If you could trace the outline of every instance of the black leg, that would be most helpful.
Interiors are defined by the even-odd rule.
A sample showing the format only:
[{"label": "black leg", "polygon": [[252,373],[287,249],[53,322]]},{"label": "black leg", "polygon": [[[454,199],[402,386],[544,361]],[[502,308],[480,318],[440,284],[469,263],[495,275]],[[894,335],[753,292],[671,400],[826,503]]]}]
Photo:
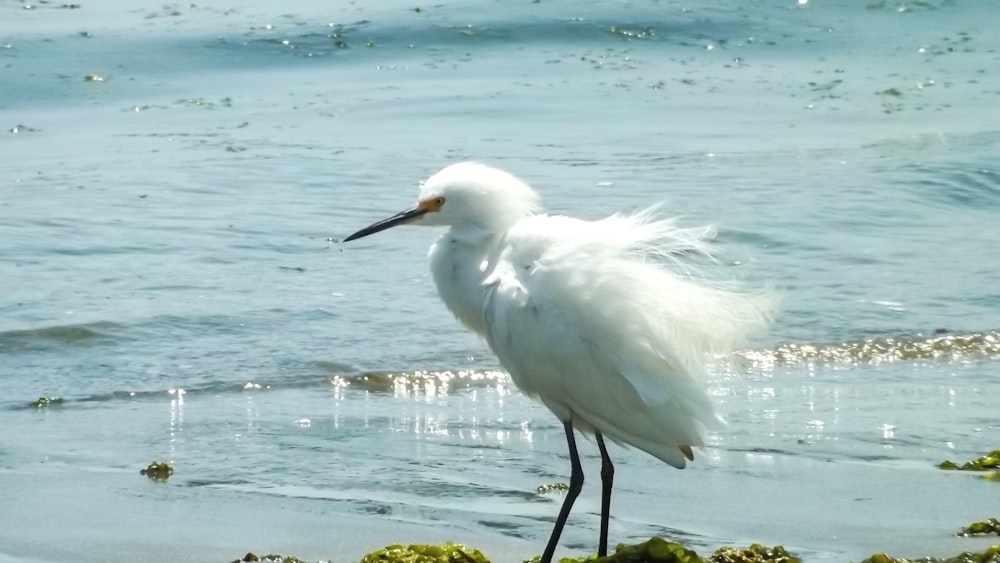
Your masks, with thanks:
[{"label": "black leg", "polygon": [[602,461],[601,478],[602,476],[602,502],[598,556],[603,557],[607,555],[608,535],[611,496],[614,472],[614,467],[608,455],[602,434],[597,431],[596,438],[600,450]]},{"label": "black leg", "polygon": [[567,419],[564,423],[571,463],[571,473],[569,486],[566,495],[549,540],[541,559],[541,563],[551,563],[555,550],[573,504],[582,489],[584,478],[574,435],[571,421]]}]

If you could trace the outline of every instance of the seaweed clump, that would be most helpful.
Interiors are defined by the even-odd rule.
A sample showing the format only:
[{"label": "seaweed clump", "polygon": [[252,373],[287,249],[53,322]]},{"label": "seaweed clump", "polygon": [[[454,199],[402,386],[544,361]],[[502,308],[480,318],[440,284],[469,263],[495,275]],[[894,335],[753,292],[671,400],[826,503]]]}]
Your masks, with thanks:
[{"label": "seaweed clump", "polygon": [[559,491],[564,492],[568,490],[568,484],[560,482],[559,483],[545,484],[541,485],[536,488],[536,492],[539,494],[544,494],[555,491]]},{"label": "seaweed clump", "polygon": [[984,472],[990,472],[983,476],[984,479],[995,481],[1000,481],[1000,449],[996,449],[976,459],[960,465],[949,460],[946,460],[938,464],[939,468],[945,470],[954,470]]},{"label": "seaweed clump", "polygon": [[983,552],[964,552],[951,558],[921,558],[916,560],[912,560],[903,558],[895,558],[883,553],[876,554],[863,561],[862,563],[996,563],[1000,562],[1000,545],[986,548]]},{"label": "seaweed clump", "polygon": [[249,551],[245,556],[232,562],[233,563],[255,562],[274,563],[306,563],[305,561],[293,556],[285,556],[274,554],[259,556]]},{"label": "seaweed clump", "polygon": [[140,470],[140,474],[144,475],[155,481],[164,482],[173,474],[174,470],[170,465],[165,462],[154,461],[144,469]]},{"label": "seaweed clump", "polygon": [[715,563],[801,563],[800,559],[789,553],[783,546],[768,547],[755,543],[744,549],[738,549],[726,546],[718,549],[713,555],[710,561]]},{"label": "seaweed clump", "polygon": [[993,534],[1000,535],[1000,520],[993,518],[989,518],[988,520],[981,522],[975,522],[966,527],[959,533],[957,535],[962,537],[979,536]]},{"label": "seaweed clump", "polygon": [[581,560],[582,561],[600,561],[604,563],[703,563],[702,558],[695,552],[678,543],[668,541],[658,536],[654,536],[645,542],[632,545],[618,544],[616,548],[615,553],[605,558],[594,557]]},{"label": "seaweed clump", "polygon": [[42,396],[36,400],[31,402],[30,406],[37,408],[41,408],[64,403],[64,399],[60,397],[48,397]]},{"label": "seaweed clump", "polygon": [[1000,469],[1000,449],[996,449],[974,460],[959,465],[949,460],[945,460],[938,465],[939,469],[950,470],[984,471]]},{"label": "seaweed clump", "polygon": [[394,544],[366,555],[362,558],[361,563],[376,563],[380,562],[395,563],[490,563],[489,559],[477,549],[470,549],[462,545],[447,542],[443,545],[413,544],[406,546],[399,544]]},{"label": "seaweed clump", "polygon": [[[648,541],[633,545],[618,544],[614,554],[604,557],[591,556],[584,558],[562,558],[559,563],[800,563],[799,559],[791,555],[781,546],[769,548],[756,543],[745,549],[726,547],[718,549],[710,559],[704,559],[695,552],[678,543],[670,542],[655,535]],[[535,563],[541,560],[539,556],[524,563]]]}]

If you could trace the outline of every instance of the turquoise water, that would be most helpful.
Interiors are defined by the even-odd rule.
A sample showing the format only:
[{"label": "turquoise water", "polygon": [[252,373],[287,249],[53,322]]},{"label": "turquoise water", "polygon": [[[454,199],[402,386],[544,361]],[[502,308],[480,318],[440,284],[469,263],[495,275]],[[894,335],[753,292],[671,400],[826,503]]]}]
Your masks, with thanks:
[{"label": "turquoise water", "polygon": [[[561,427],[545,409],[518,394],[487,349],[453,320],[437,300],[424,255],[436,234],[428,229],[395,230],[345,246],[340,238],[413,202],[418,181],[450,162],[473,157],[508,169],[534,184],[550,211],[592,218],[658,203],[690,224],[715,223],[723,252],[754,283],[772,283],[783,293],[783,312],[769,335],[714,368],[708,383],[729,424],[690,468],[680,473],[639,452],[612,449],[618,467],[611,542],[638,541],[656,532],[706,552],[726,543],[779,542],[811,561],[849,561],[883,549],[900,555],[951,554],[983,544],[951,536],[962,525],[996,515],[997,485],[933,467],[942,459],[967,460],[999,446],[1000,329],[1000,131],[996,3],[624,2],[589,4],[556,1],[524,4],[455,2],[212,6],[114,2],[71,9],[54,4],[0,3],[0,448],[0,560],[232,560],[249,550],[347,562],[391,542],[454,540],[480,546],[499,562],[540,553],[561,497],[534,493],[538,485],[565,480],[568,469]],[[595,550],[599,496],[595,446],[584,442],[586,483],[560,553]],[[137,473],[154,459],[169,460],[177,471],[167,484],[151,483]],[[66,403],[39,410],[27,405],[41,395],[64,397]]]}]

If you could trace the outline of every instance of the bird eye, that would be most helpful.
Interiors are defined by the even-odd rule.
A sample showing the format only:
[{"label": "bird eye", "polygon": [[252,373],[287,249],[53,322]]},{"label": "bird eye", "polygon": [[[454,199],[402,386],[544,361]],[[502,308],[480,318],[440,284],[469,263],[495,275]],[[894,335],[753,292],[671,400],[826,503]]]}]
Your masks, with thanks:
[{"label": "bird eye", "polygon": [[445,198],[443,197],[438,197],[434,199],[434,205],[439,208],[443,206],[445,203]]}]

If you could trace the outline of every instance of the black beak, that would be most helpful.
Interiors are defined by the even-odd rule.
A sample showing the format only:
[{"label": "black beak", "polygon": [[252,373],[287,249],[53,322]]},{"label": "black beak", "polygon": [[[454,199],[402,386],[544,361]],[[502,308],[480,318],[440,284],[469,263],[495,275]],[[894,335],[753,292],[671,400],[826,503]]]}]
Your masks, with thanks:
[{"label": "black beak", "polygon": [[354,233],[345,238],[342,242],[347,242],[365,237],[367,236],[398,225],[407,223],[417,219],[430,210],[414,207],[377,222]]}]

